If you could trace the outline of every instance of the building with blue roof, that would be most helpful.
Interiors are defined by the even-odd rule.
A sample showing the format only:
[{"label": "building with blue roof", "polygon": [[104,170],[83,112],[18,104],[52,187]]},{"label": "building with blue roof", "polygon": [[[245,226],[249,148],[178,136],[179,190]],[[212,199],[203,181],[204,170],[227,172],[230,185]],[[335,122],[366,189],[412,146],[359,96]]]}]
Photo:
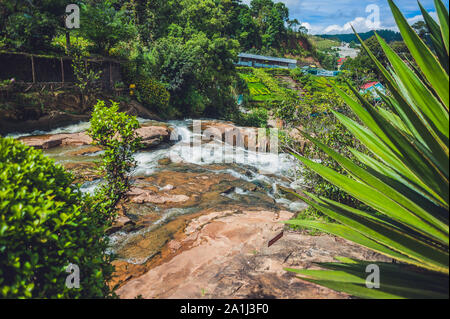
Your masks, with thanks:
[{"label": "building with blue roof", "polygon": [[239,61],[237,64],[239,66],[261,68],[274,68],[293,69],[297,67],[297,60],[291,59],[271,57],[244,53],[241,53],[238,55]]}]

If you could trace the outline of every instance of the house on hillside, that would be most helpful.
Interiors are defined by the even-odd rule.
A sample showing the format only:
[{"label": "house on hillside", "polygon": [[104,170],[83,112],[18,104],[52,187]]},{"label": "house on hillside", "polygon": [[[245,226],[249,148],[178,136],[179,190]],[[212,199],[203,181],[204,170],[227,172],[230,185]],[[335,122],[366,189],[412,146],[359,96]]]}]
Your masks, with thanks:
[{"label": "house on hillside", "polygon": [[340,70],[343,64],[346,62],[347,58],[339,58],[338,61],[338,70]]},{"label": "house on hillside", "polygon": [[380,98],[377,93],[377,90],[383,94],[386,94],[386,90],[384,86],[379,82],[369,82],[360,87],[360,93],[362,94],[371,93],[374,97],[378,99]]},{"label": "house on hillside", "polygon": [[316,66],[310,65],[312,66],[306,66],[302,68],[302,72],[305,73],[314,75],[318,76],[327,77],[334,77],[336,76],[341,72],[337,71],[331,71],[323,69],[317,68]]},{"label": "house on hillside", "polygon": [[251,54],[242,53],[238,55],[239,61],[237,64],[239,66],[253,67],[260,68],[274,68],[293,69],[297,67],[297,60],[291,59],[271,57]]}]

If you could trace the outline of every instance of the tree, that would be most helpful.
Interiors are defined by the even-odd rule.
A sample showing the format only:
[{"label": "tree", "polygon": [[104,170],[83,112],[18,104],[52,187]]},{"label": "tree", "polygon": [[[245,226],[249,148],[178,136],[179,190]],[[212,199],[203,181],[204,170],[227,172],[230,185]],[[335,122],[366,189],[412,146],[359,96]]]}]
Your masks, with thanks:
[{"label": "tree", "polygon": [[81,25],[80,34],[93,43],[93,51],[105,55],[109,55],[109,50],[121,41],[132,39],[136,36],[137,31],[126,11],[122,9],[117,10],[112,4],[107,1],[105,2],[90,2],[82,6],[81,19]]},{"label": "tree", "polygon": [[187,41],[179,37],[163,38],[155,44],[152,53],[153,64],[160,81],[167,84],[167,88],[170,92],[172,109],[178,115],[201,115],[207,114],[219,116],[227,114],[235,106],[235,102],[231,94],[230,89],[235,70],[234,65],[238,44],[234,41],[222,38],[209,39],[204,33],[198,33]]},{"label": "tree", "polygon": [[414,29],[421,39],[425,41],[429,35],[430,33],[426,24],[424,21],[418,21],[412,25],[413,30]]},{"label": "tree", "polygon": [[12,49],[31,52],[40,52],[50,49],[50,44],[53,38],[57,33],[65,28],[64,22],[65,10],[66,6],[74,1],[66,0],[46,0],[34,2],[23,0],[13,1],[9,0],[5,0],[0,3],[0,42],[3,42],[6,47]]}]

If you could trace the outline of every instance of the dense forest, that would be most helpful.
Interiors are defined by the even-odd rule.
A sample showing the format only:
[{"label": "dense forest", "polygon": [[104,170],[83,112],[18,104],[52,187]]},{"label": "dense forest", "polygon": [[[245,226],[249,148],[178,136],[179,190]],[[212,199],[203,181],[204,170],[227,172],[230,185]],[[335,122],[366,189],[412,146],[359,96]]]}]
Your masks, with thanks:
[{"label": "dense forest", "polygon": [[[336,40],[342,42],[350,43],[353,42],[359,43],[356,35],[352,33],[347,34],[336,34],[332,35],[328,34],[319,35],[319,37]],[[377,30],[376,33],[381,36],[384,40],[388,42],[388,43],[396,41],[402,41],[402,37],[400,33],[390,30]],[[367,40],[375,35],[375,31],[371,31],[363,33],[358,33],[362,40]]]},{"label": "dense forest", "polygon": [[[205,115],[222,117],[233,112],[233,97],[231,93],[236,76],[234,65],[238,52],[247,52],[281,56],[288,52],[293,56],[309,55],[312,48],[306,39],[305,30],[296,19],[290,20],[288,8],[282,3],[276,3],[271,0],[252,0],[249,6],[238,0],[219,1],[215,0],[149,1],[122,0],[98,1],[75,1],[81,8],[81,28],[68,31],[64,24],[66,6],[74,0],[42,1],[32,5],[29,1],[7,1],[0,3],[0,50],[50,54],[97,55],[116,58],[127,62],[124,71],[127,84],[138,83],[144,92],[140,92],[141,101],[167,117],[186,115]],[[154,92],[159,92],[156,97],[163,97],[161,101],[149,100],[148,95]],[[170,92],[170,106],[166,106],[164,90]]]}]

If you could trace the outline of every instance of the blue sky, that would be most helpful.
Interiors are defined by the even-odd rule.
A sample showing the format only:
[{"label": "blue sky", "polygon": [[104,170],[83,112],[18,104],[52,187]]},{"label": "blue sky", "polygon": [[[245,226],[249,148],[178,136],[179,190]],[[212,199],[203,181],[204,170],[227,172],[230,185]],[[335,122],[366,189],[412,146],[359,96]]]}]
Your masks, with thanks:
[{"label": "blue sky", "polygon": [[[358,32],[364,32],[376,28],[369,23],[375,20],[370,17],[370,12],[366,13],[367,6],[372,5],[378,5],[380,14],[380,23],[379,28],[396,30],[394,21],[387,0],[280,0],[289,7],[291,18],[296,18],[306,26],[312,34],[318,34],[327,33],[331,34],[344,33],[351,33],[350,24],[355,26]],[[420,19],[420,11],[416,0],[395,0],[396,3],[412,24]],[[422,5],[435,17],[434,0],[421,0]],[[443,0],[448,8],[449,0]],[[249,3],[250,0],[243,1]]]}]

